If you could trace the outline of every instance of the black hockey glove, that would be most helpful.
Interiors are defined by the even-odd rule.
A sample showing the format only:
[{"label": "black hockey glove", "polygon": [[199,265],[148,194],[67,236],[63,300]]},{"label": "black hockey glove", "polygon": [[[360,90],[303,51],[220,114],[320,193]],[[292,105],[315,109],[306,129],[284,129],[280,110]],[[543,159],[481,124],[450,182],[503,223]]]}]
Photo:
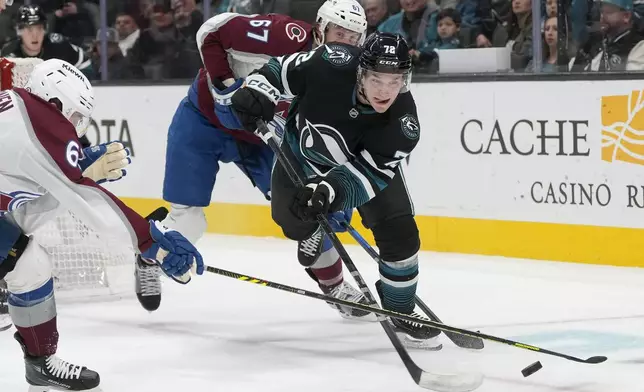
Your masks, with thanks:
[{"label": "black hockey glove", "polygon": [[21,229],[5,217],[0,216],[0,279],[4,278],[6,274],[13,271],[18,260],[26,249],[29,242],[30,238],[22,233]]},{"label": "black hockey glove", "polygon": [[234,93],[231,98],[232,107],[241,123],[247,131],[253,132],[257,129],[256,120],[261,119],[267,122],[272,120],[274,116],[275,107],[281,95],[278,89],[271,85],[263,75],[257,74],[252,74],[246,78],[245,85]]},{"label": "black hockey glove", "polygon": [[315,221],[318,214],[327,214],[331,204],[335,197],[335,192],[330,184],[322,180],[320,183],[316,184],[313,183],[299,189],[295,196],[295,199],[293,205],[295,214],[304,221]]}]

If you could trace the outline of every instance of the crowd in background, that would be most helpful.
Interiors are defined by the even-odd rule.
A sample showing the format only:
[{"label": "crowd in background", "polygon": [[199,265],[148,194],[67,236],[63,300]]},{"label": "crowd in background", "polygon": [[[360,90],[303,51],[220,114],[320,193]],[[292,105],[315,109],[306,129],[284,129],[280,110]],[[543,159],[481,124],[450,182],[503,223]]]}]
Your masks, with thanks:
[{"label": "crowd in background", "polygon": [[[557,19],[557,0],[360,0],[367,14],[368,33],[378,30],[402,34],[410,44],[419,70],[434,73],[438,68],[440,52],[464,48],[509,47],[511,51],[511,67],[513,72],[530,72],[534,70],[533,47],[533,1],[541,1],[541,35],[543,71],[573,72],[577,71],[644,70],[644,24],[640,15],[644,15],[644,0],[564,0],[565,10],[563,23]],[[313,24],[317,10],[324,0],[216,0],[208,4],[194,0],[109,0],[107,8],[107,50],[109,79],[159,79],[193,78],[202,64],[194,36],[205,19],[204,11],[212,15],[233,10],[240,13],[282,13]],[[84,70],[92,79],[100,79],[100,52],[98,43],[100,20],[99,0],[31,0],[26,3],[41,6],[47,17],[47,33],[58,39],[64,39],[83,50],[91,66]],[[17,1],[0,15],[0,45],[7,46],[19,40],[16,27],[16,12],[25,1]]]}]

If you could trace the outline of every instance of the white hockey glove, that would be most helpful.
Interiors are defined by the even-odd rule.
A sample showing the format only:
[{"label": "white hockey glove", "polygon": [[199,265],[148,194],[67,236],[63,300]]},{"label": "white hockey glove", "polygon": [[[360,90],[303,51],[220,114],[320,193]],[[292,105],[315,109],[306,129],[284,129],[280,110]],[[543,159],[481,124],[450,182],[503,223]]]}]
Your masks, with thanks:
[{"label": "white hockey glove", "polygon": [[142,257],[159,264],[164,273],[177,282],[185,284],[191,280],[191,272],[200,275],[204,273],[204,265],[202,256],[192,243],[185,238],[182,234],[175,230],[170,229],[164,226],[158,221],[150,220],[150,231],[154,244],[146,251],[141,254]]},{"label": "white hockey glove", "polygon": [[131,162],[130,151],[119,142],[111,142],[85,148],[79,161],[79,166],[83,172],[83,176],[90,178],[99,184],[107,181],[111,182],[119,180],[127,174],[125,169]]}]

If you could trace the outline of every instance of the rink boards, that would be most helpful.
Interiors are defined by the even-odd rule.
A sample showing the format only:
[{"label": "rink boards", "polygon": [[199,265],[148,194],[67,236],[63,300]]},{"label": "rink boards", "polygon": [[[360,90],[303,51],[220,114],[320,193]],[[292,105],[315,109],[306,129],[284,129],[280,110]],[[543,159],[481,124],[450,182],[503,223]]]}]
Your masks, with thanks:
[{"label": "rink boards", "polygon": [[[642,247],[644,222],[644,81],[559,81],[555,82],[431,83],[413,85],[422,130],[419,144],[405,170],[408,186],[413,197],[424,250],[429,250],[628,266],[644,266]],[[134,161],[125,179],[109,187],[141,213],[148,212],[161,202],[167,127],[178,104],[187,91],[187,86],[131,87],[98,87],[95,120],[87,134],[92,141],[122,140],[133,149]],[[210,232],[259,236],[282,236],[279,228],[272,222],[267,202],[234,165],[222,165],[210,207],[206,209]]]}]

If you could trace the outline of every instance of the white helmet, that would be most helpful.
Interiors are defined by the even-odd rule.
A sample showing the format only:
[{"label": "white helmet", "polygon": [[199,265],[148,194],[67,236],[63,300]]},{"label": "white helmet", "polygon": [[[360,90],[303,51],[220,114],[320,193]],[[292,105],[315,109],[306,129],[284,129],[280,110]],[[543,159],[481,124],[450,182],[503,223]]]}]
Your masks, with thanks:
[{"label": "white helmet", "polygon": [[323,44],[325,40],[325,31],[329,22],[344,28],[362,34],[358,44],[360,45],[364,42],[367,23],[365,12],[363,8],[357,0],[328,0],[319,8],[316,20],[321,36],[319,44]]},{"label": "white helmet", "polygon": [[75,127],[78,137],[82,137],[86,132],[94,107],[94,92],[89,80],[79,70],[69,63],[58,59],[49,59],[35,66],[26,85],[25,89],[46,101],[55,103],[61,112]]}]

